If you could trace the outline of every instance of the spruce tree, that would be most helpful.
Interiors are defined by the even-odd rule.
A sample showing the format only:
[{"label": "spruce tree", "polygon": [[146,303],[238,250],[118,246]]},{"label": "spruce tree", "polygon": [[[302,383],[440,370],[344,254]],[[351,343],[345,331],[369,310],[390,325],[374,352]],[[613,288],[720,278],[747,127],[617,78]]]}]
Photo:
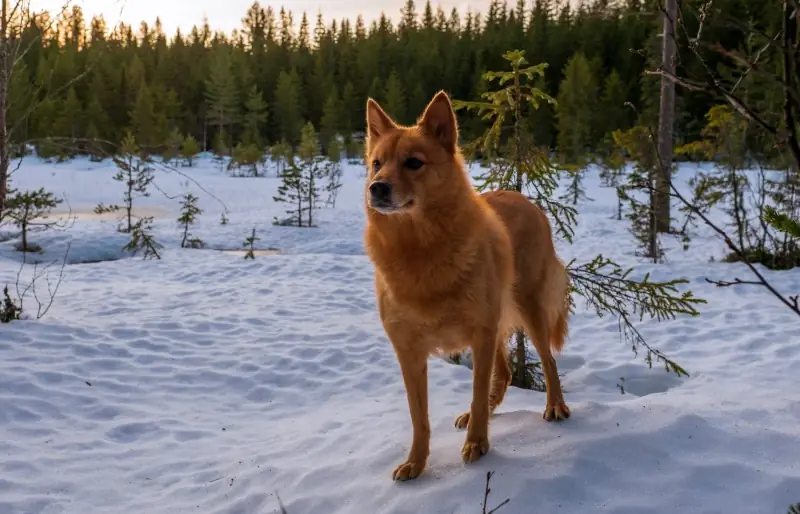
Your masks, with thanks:
[{"label": "spruce tree", "polygon": [[[151,93],[149,88],[146,83],[142,80],[139,87],[133,110],[130,113],[130,131],[136,141],[138,147],[148,153],[152,153],[153,147],[153,142],[152,138],[156,117]],[[122,144],[125,145],[125,139]]]},{"label": "spruce tree", "polygon": [[284,140],[290,143],[295,143],[299,140],[300,132],[303,123],[300,112],[300,101],[298,93],[299,85],[299,80],[296,73],[293,69],[291,72],[282,71],[279,76],[275,93],[275,113],[278,124],[278,133],[279,139]]},{"label": "spruce tree", "polygon": [[262,132],[268,118],[268,107],[258,87],[255,84],[249,89],[247,99],[244,105],[244,112],[242,118],[243,129],[242,142],[246,145],[254,145],[259,148],[263,146],[263,141]]},{"label": "spruce tree", "polygon": [[233,124],[238,120],[238,99],[235,84],[230,65],[230,57],[227,51],[221,48],[215,51],[208,77],[205,82],[204,96],[208,107],[208,122],[217,128],[217,136],[226,149],[231,145],[224,133],[231,133]]},{"label": "spruce tree", "polygon": [[329,96],[324,105],[322,117],[320,125],[320,141],[323,147],[327,148],[337,135],[342,135],[342,122],[344,107],[339,97],[335,84],[331,89]]},{"label": "spruce tree", "polygon": [[388,79],[384,96],[386,108],[386,112],[395,119],[400,120],[401,123],[408,124],[408,113],[406,95],[402,84],[397,73],[393,70]]},{"label": "spruce tree", "polygon": [[596,107],[596,96],[597,90],[588,61],[582,53],[576,53],[568,62],[564,70],[564,77],[560,85],[557,100],[558,138],[558,147],[560,157],[563,163],[583,167],[586,163],[587,153],[590,147],[592,134],[592,124],[594,120],[593,111]]}]

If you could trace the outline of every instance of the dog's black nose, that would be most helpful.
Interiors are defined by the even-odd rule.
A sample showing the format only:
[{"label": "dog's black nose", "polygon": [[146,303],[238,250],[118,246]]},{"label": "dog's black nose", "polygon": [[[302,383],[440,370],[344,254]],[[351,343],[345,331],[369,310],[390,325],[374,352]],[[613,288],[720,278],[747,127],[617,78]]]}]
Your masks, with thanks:
[{"label": "dog's black nose", "polygon": [[369,189],[370,193],[374,199],[387,201],[390,200],[392,192],[392,187],[390,183],[381,181],[375,181],[370,184]]}]

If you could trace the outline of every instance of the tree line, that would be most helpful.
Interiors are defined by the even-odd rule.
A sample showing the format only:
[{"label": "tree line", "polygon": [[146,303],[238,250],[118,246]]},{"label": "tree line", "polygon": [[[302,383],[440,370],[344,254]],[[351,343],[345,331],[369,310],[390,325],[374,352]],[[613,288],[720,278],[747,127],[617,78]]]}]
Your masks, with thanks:
[{"label": "tree line", "polygon": [[[53,20],[45,14],[24,18],[11,35],[25,51],[14,65],[10,76],[7,125],[11,142],[44,145],[47,138],[100,141],[111,146],[119,144],[129,131],[142,147],[164,152],[177,138],[193,137],[202,149],[232,149],[239,143],[262,147],[280,142],[298,145],[303,125],[310,122],[319,132],[323,147],[338,133],[347,138],[363,130],[365,97],[377,98],[396,119],[411,124],[433,94],[442,88],[456,99],[476,99],[486,89],[483,72],[503,66],[502,54],[509,48],[523,49],[529,62],[548,65],[536,86],[559,102],[542,106],[526,123],[536,142],[570,158],[608,145],[612,131],[626,128],[658,114],[658,79],[642,72],[659,59],[659,4],[640,0],[583,2],[576,7],[550,0],[520,0],[514,4],[492,0],[486,12],[447,12],[429,2],[419,6],[410,0],[396,17],[389,12],[367,26],[363,18],[324,21],[323,13],[297,13],[254,3],[243,16],[241,28],[228,33],[212,30],[207,21],[185,33],[165,34],[158,19],[152,24],[143,21],[138,28],[122,23],[110,28],[100,15],[88,20],[78,5]],[[709,96],[679,94],[675,132],[679,143],[699,138],[703,118],[714,102]],[[776,0],[721,0],[713,6],[734,18],[747,19],[767,30],[781,20],[771,8]],[[741,31],[722,25],[707,27],[704,37],[730,47]],[[483,124],[479,117],[465,112],[462,122],[465,140],[481,134]],[[89,143],[54,147],[50,141],[48,152],[78,152],[91,150]],[[688,31],[701,21],[686,19]],[[712,66],[725,64],[720,57]]]}]

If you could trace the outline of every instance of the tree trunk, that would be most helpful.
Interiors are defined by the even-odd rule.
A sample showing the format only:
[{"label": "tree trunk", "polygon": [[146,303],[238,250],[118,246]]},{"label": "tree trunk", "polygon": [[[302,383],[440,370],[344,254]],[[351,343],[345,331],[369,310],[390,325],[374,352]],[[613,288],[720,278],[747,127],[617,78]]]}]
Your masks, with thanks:
[{"label": "tree trunk", "polygon": [[[658,148],[660,160],[660,168],[656,174],[655,181],[655,190],[653,210],[655,214],[655,226],[656,232],[664,233],[670,230],[670,191],[673,145],[673,133],[675,117],[675,83],[665,75],[661,75],[661,85],[658,138]],[[677,17],[677,0],[665,0],[665,10],[663,14],[662,49],[662,69],[668,74],[674,76],[676,71],[676,52],[675,25]]]},{"label": "tree trunk", "polygon": [[516,354],[517,367],[516,371],[517,377],[518,387],[525,388],[527,359],[525,341],[525,335],[522,331],[518,331],[515,333],[516,339],[516,346],[515,350]]},{"label": "tree trunk", "polygon": [[6,201],[8,193],[8,176],[10,160],[9,142],[7,124],[7,109],[8,91],[10,70],[8,64],[9,51],[8,46],[8,0],[0,0],[2,4],[0,15],[0,220],[2,220],[5,210]]}]

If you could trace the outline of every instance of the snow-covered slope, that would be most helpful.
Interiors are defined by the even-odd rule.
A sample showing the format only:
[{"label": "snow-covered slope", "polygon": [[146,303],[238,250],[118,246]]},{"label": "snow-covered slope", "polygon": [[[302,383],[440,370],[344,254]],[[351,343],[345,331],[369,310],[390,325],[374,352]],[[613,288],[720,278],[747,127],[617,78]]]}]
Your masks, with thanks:
[{"label": "snow-covered slope", "polygon": [[[468,467],[459,458],[464,434],[453,427],[453,418],[470,405],[471,370],[432,358],[429,371],[432,449],[427,472],[415,482],[393,483],[390,471],[405,457],[411,434],[405,393],[394,354],[381,328],[373,300],[371,266],[363,252],[362,169],[348,165],[336,208],[323,211],[317,229],[276,227],[270,222],[285,209],[274,201],[276,178],[230,178],[206,160],[180,174],[158,174],[158,191],[141,203],[155,215],[155,235],[166,247],[160,262],[120,256],[125,236],[115,232],[115,222],[93,219],[88,214],[97,202],[119,203],[123,195],[110,164],[80,160],[56,165],[28,159],[14,177],[15,188],[47,187],[67,199],[72,210],[84,214],[67,230],[32,235],[45,249],[44,261],[58,259],[71,240],[69,259],[57,297],[46,317],[0,325],[0,514],[85,514],[278,513],[277,492],[289,514],[480,514],[486,472],[494,469],[489,507],[511,498],[499,514],[606,513],[704,513],[781,514],[800,497],[800,325],[792,313],[759,288],[715,288],[703,279],[748,277],[740,266],[707,262],[723,248],[717,240],[700,238],[687,254],[671,247],[667,265],[637,264],[637,274],[652,271],[655,278],[687,277],[695,294],[709,301],[698,318],[641,324],[642,335],[689,370],[691,378],[679,379],[657,366],[650,370],[620,339],[615,320],[580,309],[571,319],[571,337],[558,361],[572,417],[560,425],[543,421],[544,394],[512,388],[491,424],[491,453]],[[558,241],[562,257],[587,260],[601,252],[626,264],[638,263],[625,222],[613,220],[616,198],[591,172],[585,180],[590,201],[582,203],[574,245]],[[168,198],[190,189],[198,196],[204,213],[194,231],[211,249],[179,249],[178,203]],[[0,244],[0,280],[14,289],[20,258],[11,241]],[[239,250],[254,226],[260,239],[256,247],[281,250],[249,260],[220,249]],[[768,274],[782,290],[800,292],[800,271]],[[678,179],[685,182],[697,166],[684,166]],[[224,202],[229,224],[219,225]],[[26,305],[35,317],[36,305],[29,296]]]}]

